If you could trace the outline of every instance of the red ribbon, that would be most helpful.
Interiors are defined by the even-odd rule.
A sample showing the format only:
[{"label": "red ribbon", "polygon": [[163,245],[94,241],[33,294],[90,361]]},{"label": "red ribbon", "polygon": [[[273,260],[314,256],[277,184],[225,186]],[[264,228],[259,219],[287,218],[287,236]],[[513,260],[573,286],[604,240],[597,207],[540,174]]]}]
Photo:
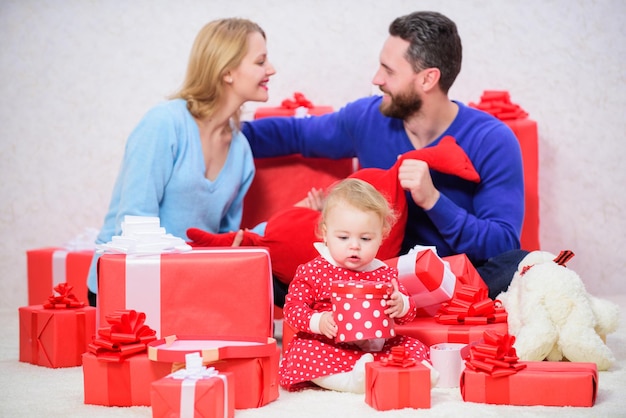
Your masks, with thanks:
[{"label": "red ribbon", "polygon": [[506,322],[508,314],[502,304],[499,300],[493,301],[488,296],[488,290],[484,288],[480,288],[468,285],[461,285],[449,302],[443,303],[435,316],[437,322],[444,324],[453,325],[463,324],[468,325],[481,325],[493,323]]},{"label": "red ribbon", "polygon": [[511,102],[509,93],[506,91],[484,91],[478,104],[470,102],[468,105],[475,108],[482,110],[492,115],[501,120],[508,120],[523,119],[527,117],[528,113],[523,110],[520,106]]},{"label": "red ribbon", "polygon": [[[553,259],[553,262],[563,267],[566,267],[566,263],[575,255],[571,250],[562,250],[558,256]],[[528,265],[523,267],[521,273],[520,271],[520,276],[523,276],[528,270],[534,266],[534,264],[530,265]]]},{"label": "red ribbon", "polygon": [[43,307],[47,309],[60,309],[81,308],[85,306],[85,303],[78,300],[77,297],[70,291],[74,288],[67,283],[63,282],[54,287],[54,291],[59,294],[58,296],[52,295],[48,298],[48,302],[43,304]]},{"label": "red ribbon", "polygon": [[106,316],[106,320],[111,326],[98,329],[98,335],[88,347],[88,351],[94,354],[101,360],[119,362],[132,355],[147,351],[147,344],[152,341],[156,340],[156,331],[144,324],[146,316],[143,312],[138,313],[134,310],[120,310]]},{"label": "red ribbon", "polygon": [[491,331],[485,331],[483,342],[471,345],[469,358],[466,362],[467,368],[479,372],[483,372],[493,377],[502,377],[514,374],[523,369],[528,365],[517,363],[519,359],[513,346],[515,341],[515,337],[507,333],[503,334]]},{"label": "red ribbon", "polygon": [[301,107],[312,108],[315,106],[301,93],[298,92],[294,93],[294,100],[288,99],[282,100],[281,107],[289,109],[295,109]]},{"label": "red ribbon", "polygon": [[391,348],[391,352],[389,356],[381,358],[381,364],[385,366],[404,367],[402,368],[410,367],[416,364],[416,360],[408,355],[404,346],[395,346]]}]

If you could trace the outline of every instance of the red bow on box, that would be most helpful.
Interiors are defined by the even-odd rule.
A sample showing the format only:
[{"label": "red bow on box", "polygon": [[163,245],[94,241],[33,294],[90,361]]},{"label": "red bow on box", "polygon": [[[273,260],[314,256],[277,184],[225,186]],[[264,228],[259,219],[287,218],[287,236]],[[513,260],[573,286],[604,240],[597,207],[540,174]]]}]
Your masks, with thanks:
[{"label": "red bow on box", "polygon": [[281,102],[281,107],[289,109],[295,109],[301,107],[312,108],[315,106],[301,93],[297,92],[293,94],[294,100],[286,99]]},{"label": "red bow on box", "polygon": [[61,283],[54,287],[54,291],[58,293],[58,296],[52,295],[48,298],[48,302],[43,304],[43,307],[47,309],[58,309],[77,308],[81,308],[85,306],[85,303],[78,300],[74,294],[70,292],[74,287],[65,282]]},{"label": "red bow on box", "polygon": [[106,316],[106,320],[112,326],[105,328],[98,329],[98,335],[88,347],[88,351],[96,355],[99,359],[107,361],[123,361],[126,357],[146,351],[148,342],[156,340],[156,332],[144,324],[146,316],[145,313],[138,313],[134,310],[121,310]]},{"label": "red bow on box", "polygon": [[416,360],[414,358],[410,358],[407,353],[404,346],[395,346],[391,348],[391,352],[389,356],[381,358],[381,363],[383,366],[408,367],[412,366],[416,364]]},{"label": "red bow on box", "polygon": [[511,102],[509,93],[506,91],[484,91],[478,104],[470,102],[468,105],[475,108],[482,110],[492,115],[501,120],[508,120],[523,119],[527,117],[528,113],[523,110],[520,106]]},{"label": "red bow on box", "polygon": [[485,331],[484,336],[484,342],[473,344],[470,348],[470,358],[466,362],[466,366],[473,371],[481,371],[488,374],[493,377],[502,377],[514,374],[528,365],[518,363],[519,359],[513,346],[515,341],[515,337],[508,334],[502,334],[491,331]]},{"label": "red bow on box", "polygon": [[443,303],[441,307],[435,316],[437,322],[450,325],[466,324],[467,325],[478,325],[492,323],[506,322],[508,316],[505,309],[499,300],[494,301],[489,298],[487,289],[466,285],[461,285],[449,302]]}]

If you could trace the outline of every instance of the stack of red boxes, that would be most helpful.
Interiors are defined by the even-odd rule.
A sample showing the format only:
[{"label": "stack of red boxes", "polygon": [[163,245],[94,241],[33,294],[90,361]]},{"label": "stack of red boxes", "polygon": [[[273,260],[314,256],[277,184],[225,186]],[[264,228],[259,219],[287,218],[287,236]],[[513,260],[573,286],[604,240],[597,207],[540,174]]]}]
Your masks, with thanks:
[{"label": "stack of red boxes", "polygon": [[84,403],[108,406],[150,406],[150,385],[153,381],[165,376],[170,372],[172,367],[171,363],[149,361],[147,353],[147,344],[156,339],[154,330],[145,325],[146,318],[145,313],[132,310],[120,310],[105,316],[109,326],[100,328],[96,337],[83,355]]},{"label": "stack of red boxes", "polygon": [[[145,325],[150,327],[160,342],[180,340],[185,336],[200,336],[198,340],[217,338],[223,340],[266,340],[273,334],[273,298],[269,252],[264,248],[198,248],[191,251],[151,255],[119,254],[104,254],[100,257],[98,267],[99,288],[98,295],[98,309],[100,321],[116,311],[133,309],[145,313]],[[274,340],[269,354],[250,351],[248,358],[219,358],[220,362],[210,365],[221,371],[233,373],[234,403],[236,409],[252,408],[265,405],[278,397],[278,376],[279,350]],[[142,402],[150,402],[149,383],[165,376],[171,371],[173,361],[163,356],[150,356],[140,359],[142,364],[153,363],[150,367],[158,372],[130,382],[132,389],[139,385],[143,395]],[[91,372],[85,367],[85,388],[91,384]],[[233,305],[243,310],[233,315]],[[109,391],[117,391],[108,383]],[[249,387],[258,387],[250,392]]]}]

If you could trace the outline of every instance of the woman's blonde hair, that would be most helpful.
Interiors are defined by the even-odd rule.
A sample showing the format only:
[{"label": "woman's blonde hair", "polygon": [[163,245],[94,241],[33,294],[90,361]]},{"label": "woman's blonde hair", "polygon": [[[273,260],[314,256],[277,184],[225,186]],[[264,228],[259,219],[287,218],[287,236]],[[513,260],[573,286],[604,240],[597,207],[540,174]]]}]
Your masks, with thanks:
[{"label": "woman's blonde hair", "polygon": [[320,219],[320,223],[317,231],[321,231],[328,214],[330,211],[341,203],[346,203],[356,208],[365,212],[372,212],[380,218],[383,224],[383,237],[386,237],[397,220],[397,215],[385,197],[369,183],[363,180],[354,178],[347,178],[336,183],[330,190],[325,200]]},{"label": "woman's blonde hair", "polygon": [[[224,76],[230,71],[238,67],[247,53],[248,45],[248,36],[253,33],[258,32],[265,38],[265,33],[259,25],[246,19],[236,18],[227,18],[210,22],[203,27],[197,35],[191,50],[185,79],[179,91],[171,96],[171,98],[181,98],[187,101],[188,110],[195,118],[203,118],[214,113],[221,102],[224,94]],[[234,117],[235,126],[239,126],[240,111]]]}]

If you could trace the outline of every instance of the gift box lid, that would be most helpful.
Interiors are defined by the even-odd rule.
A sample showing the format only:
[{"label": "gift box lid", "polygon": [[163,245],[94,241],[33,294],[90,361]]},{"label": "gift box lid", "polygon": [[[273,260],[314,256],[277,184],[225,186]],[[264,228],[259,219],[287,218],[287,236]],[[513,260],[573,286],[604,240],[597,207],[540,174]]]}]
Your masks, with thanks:
[{"label": "gift box lid", "polygon": [[267,357],[275,353],[277,345],[275,338],[259,338],[243,337],[239,338],[214,336],[178,336],[174,335],[148,343],[148,356],[150,360],[162,362],[185,362],[185,355],[196,352],[201,355],[203,363],[209,363],[225,359],[244,358]]},{"label": "gift box lid", "polygon": [[393,287],[390,283],[384,282],[376,282],[360,281],[358,282],[346,280],[334,280],[331,285],[331,290],[333,297],[341,296],[349,299],[354,298],[363,298],[367,299],[382,298],[388,298],[393,292]]}]

